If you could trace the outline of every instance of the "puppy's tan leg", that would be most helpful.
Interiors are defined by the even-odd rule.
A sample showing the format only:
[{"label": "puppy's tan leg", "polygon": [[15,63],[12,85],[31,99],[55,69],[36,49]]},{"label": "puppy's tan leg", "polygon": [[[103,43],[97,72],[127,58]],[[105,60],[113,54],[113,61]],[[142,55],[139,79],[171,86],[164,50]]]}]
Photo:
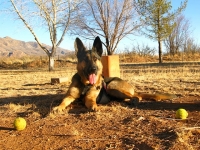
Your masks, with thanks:
[{"label": "puppy's tan leg", "polygon": [[135,94],[133,86],[127,82],[119,78],[114,78],[114,80],[112,80],[112,81],[108,83],[107,88],[107,92],[108,94],[117,98],[124,99],[128,98],[132,98],[134,95]]},{"label": "puppy's tan leg", "polygon": [[143,97],[138,96],[137,93],[135,93],[133,86],[127,82],[119,78],[116,78],[110,82],[107,86],[107,93],[112,96],[117,98],[124,99],[130,99],[129,103],[132,104],[134,104],[134,106],[137,106],[139,102],[142,98]]},{"label": "puppy's tan leg", "polygon": [[61,112],[68,106],[76,99],[80,97],[80,91],[78,87],[70,87],[67,93],[65,98],[63,99],[61,104],[58,106],[53,108],[53,112],[55,113],[59,113]]},{"label": "puppy's tan leg", "polygon": [[142,100],[143,99],[147,99],[159,101],[163,99],[172,99],[176,97],[177,96],[173,94],[163,93],[157,93],[153,94],[145,93],[138,93],[134,92],[134,89],[132,85],[125,81],[119,78],[114,78],[109,80],[107,87],[107,92],[108,94],[117,98],[124,99],[129,98],[127,99],[137,100],[138,102]]},{"label": "puppy's tan leg", "polygon": [[64,98],[62,102],[59,106],[53,108],[53,112],[56,113],[60,113],[61,112],[75,100],[73,97],[69,96],[68,96]]},{"label": "puppy's tan leg", "polygon": [[84,102],[85,100],[85,105],[88,109],[93,111],[97,111],[97,106],[96,99],[100,91],[101,90],[97,90],[93,88],[91,88],[90,91],[89,90],[85,97]]}]

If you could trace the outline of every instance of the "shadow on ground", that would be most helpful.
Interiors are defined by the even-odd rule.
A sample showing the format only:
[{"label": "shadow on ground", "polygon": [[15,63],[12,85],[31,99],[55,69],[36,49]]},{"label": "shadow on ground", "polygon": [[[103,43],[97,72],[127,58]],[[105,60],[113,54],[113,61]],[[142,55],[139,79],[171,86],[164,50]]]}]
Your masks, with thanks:
[{"label": "shadow on ground", "polygon": [[199,101],[194,101],[186,102],[188,101],[184,102],[179,102],[179,99],[178,99],[174,102],[162,102],[148,101],[140,102],[138,106],[137,107],[138,109],[151,110],[176,110],[180,108],[183,108],[189,111],[200,111],[200,99],[199,97]]},{"label": "shadow on ground", "polygon": [[[57,94],[53,95],[40,95],[26,96],[10,97],[4,98],[0,98],[0,102],[1,110],[5,109],[7,109],[3,107],[3,105],[10,104],[16,104],[23,105],[30,104],[33,106],[27,110],[25,111],[27,112],[22,112],[18,113],[18,116],[25,116],[29,113],[34,112],[38,112],[41,116],[42,117],[46,117],[51,111],[53,107],[58,106],[61,102],[65,95],[66,94]],[[125,107],[129,107],[130,109],[134,108],[148,110],[176,110],[180,108],[183,108],[189,111],[200,111],[200,98],[199,101],[195,101],[188,103],[189,102],[182,103],[181,104],[177,98],[176,102],[171,102],[167,101],[165,102],[145,101],[140,102],[136,107],[124,102],[119,102]],[[75,101],[75,107],[71,108],[69,108],[69,113],[73,113],[78,114],[86,112],[87,110],[83,104],[79,101]]]},{"label": "shadow on ground", "polygon": [[[26,96],[10,97],[4,98],[0,98],[0,106],[1,106],[8,104],[14,104],[23,105],[30,104],[33,106],[27,110],[25,111],[27,112],[22,112],[18,113],[18,116],[22,116],[21,117],[25,116],[29,113],[33,112],[37,112],[42,116],[40,117],[45,117],[49,114],[53,107],[57,106],[62,100],[65,94],[57,94],[53,95],[40,95]],[[1,109],[5,109],[2,107],[1,107]]]}]

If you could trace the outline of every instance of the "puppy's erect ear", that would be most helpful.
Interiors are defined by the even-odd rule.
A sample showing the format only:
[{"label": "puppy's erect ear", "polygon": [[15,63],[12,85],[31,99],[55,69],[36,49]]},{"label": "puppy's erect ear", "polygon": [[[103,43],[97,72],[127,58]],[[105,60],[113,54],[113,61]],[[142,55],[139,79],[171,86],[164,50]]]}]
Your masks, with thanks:
[{"label": "puppy's erect ear", "polygon": [[99,37],[97,36],[94,41],[92,50],[96,51],[99,56],[101,57],[103,52],[102,45],[102,43]]},{"label": "puppy's erect ear", "polygon": [[75,54],[78,56],[76,57],[81,57],[82,53],[83,55],[86,50],[82,42],[79,38],[76,38],[75,43],[74,41]]}]

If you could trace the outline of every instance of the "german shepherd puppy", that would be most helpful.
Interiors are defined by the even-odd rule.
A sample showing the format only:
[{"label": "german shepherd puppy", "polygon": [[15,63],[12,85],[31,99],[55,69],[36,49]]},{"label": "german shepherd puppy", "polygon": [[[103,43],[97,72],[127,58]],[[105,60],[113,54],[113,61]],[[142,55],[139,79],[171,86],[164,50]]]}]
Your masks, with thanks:
[{"label": "german shepherd puppy", "polygon": [[102,43],[99,37],[96,37],[94,41],[93,46],[91,50],[87,50],[80,39],[76,37],[75,43],[74,43],[76,55],[78,59],[77,68],[77,73],[72,77],[72,81],[70,85],[66,95],[61,104],[53,109],[54,112],[61,112],[76,99],[82,99],[85,105],[89,110],[96,111],[98,103],[103,104],[110,102],[110,96],[119,99],[132,99],[133,97],[137,97],[140,99],[149,97],[152,99],[162,99],[158,95],[148,94],[139,94],[134,92],[134,88],[128,83],[121,79],[117,77],[109,78],[102,78],[102,71],[103,67],[101,62],[101,58],[103,51],[102,47]]}]

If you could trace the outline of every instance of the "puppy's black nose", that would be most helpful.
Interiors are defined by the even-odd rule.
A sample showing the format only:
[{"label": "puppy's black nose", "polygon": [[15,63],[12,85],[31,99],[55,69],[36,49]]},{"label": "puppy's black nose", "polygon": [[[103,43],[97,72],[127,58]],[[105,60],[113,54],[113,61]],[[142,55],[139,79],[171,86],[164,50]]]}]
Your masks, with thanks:
[{"label": "puppy's black nose", "polygon": [[91,66],[90,70],[91,72],[95,72],[97,70],[96,66]]}]

